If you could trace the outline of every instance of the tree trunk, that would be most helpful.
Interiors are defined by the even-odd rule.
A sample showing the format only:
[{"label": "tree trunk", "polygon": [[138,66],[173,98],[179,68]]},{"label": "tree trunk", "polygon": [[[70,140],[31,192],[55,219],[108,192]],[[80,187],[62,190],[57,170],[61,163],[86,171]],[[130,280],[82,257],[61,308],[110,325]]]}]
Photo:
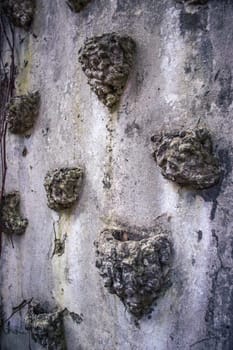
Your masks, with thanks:
[{"label": "tree trunk", "polygon": [[[65,0],[39,0],[37,4],[31,28],[27,31],[22,28],[15,27],[15,56],[17,71],[15,95],[23,95],[33,91],[40,92],[40,110],[33,129],[25,135],[7,133],[7,172],[5,192],[20,191],[21,215],[28,219],[26,233],[19,235],[2,233],[1,274],[1,292],[4,324],[1,336],[1,350],[19,350],[43,348],[25,328],[25,317],[31,298],[50,310],[64,310],[65,341],[68,350],[207,350],[233,350],[233,226],[232,165],[233,151],[232,138],[233,120],[232,116],[233,26],[233,2],[229,0],[210,0],[204,4],[191,4],[170,0],[92,0],[79,12],[72,11]],[[169,264],[169,283],[151,305],[152,309],[136,317],[116,294],[109,293],[96,265],[96,248],[94,244],[102,230],[120,229],[139,232],[157,229],[159,224],[166,231],[172,247],[172,258]],[[219,159],[221,174],[218,184],[206,189],[195,189],[172,181],[163,176],[152,155],[154,147],[151,137],[162,132],[171,133],[200,128],[208,129],[213,142],[213,154]],[[112,32],[132,38],[136,45],[136,51],[125,88],[115,110],[108,109],[91,89],[79,59],[79,50],[84,47],[85,39]],[[44,180],[49,170],[79,166],[85,172],[77,203],[70,209],[58,211],[48,208]],[[24,301],[22,308],[16,309]],[[122,240],[128,240],[127,234]]]}]

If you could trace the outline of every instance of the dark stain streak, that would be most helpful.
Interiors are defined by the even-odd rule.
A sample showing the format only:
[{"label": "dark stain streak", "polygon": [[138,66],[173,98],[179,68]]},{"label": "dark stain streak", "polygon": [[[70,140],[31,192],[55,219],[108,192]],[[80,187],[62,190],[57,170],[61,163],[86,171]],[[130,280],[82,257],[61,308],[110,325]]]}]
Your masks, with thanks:
[{"label": "dark stain streak", "polygon": [[198,238],[198,242],[200,242],[201,241],[203,236],[203,233],[200,229],[198,232],[197,230]]}]

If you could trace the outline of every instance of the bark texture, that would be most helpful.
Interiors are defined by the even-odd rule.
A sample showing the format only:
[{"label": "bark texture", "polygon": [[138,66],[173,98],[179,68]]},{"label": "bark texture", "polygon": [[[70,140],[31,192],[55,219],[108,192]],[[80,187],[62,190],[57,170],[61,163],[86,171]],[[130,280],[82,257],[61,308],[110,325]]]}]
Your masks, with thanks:
[{"label": "bark texture", "polygon": [[[20,195],[20,215],[29,221],[24,235],[12,235],[14,248],[8,235],[2,234],[1,275],[1,297],[5,332],[0,333],[2,350],[24,350],[28,348],[29,333],[25,328],[26,304],[32,298],[42,305],[44,310],[61,312],[66,308],[70,312],[63,314],[65,341],[67,350],[232,350],[233,346],[233,195],[232,171],[233,155],[232,131],[233,127],[233,94],[232,83],[233,61],[232,43],[233,37],[233,2],[228,0],[191,1],[161,0],[93,0],[78,13],[71,11],[65,0],[39,0],[36,5],[29,32],[17,27],[15,33],[17,75],[15,96],[24,96],[33,91],[40,91],[40,109],[32,132],[25,136],[7,133],[7,163],[6,194],[18,191]],[[128,312],[118,296],[109,293],[95,265],[96,257],[94,242],[102,231],[126,227],[141,233],[156,226],[158,219],[166,229],[173,254],[170,269],[170,285],[152,305],[153,311],[137,320]],[[152,135],[171,134],[175,131],[192,130],[196,128],[206,128],[211,135],[213,156],[218,159],[221,172],[218,183],[207,189],[197,190],[185,187],[165,178],[153,158]],[[121,37],[130,37],[136,45],[134,60],[115,112],[109,111],[90,87],[79,60],[79,53],[87,40],[107,33],[116,33]],[[44,180],[46,175],[51,169],[82,168],[85,173],[79,198],[73,207],[62,211],[55,211],[48,208]],[[31,350],[42,350],[46,347],[31,339]]]}]

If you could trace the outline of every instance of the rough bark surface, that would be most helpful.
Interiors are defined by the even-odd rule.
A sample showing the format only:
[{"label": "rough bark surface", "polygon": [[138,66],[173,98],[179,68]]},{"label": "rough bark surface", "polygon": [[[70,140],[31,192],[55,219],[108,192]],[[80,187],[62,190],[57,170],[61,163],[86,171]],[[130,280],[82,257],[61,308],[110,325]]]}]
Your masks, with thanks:
[{"label": "rough bark surface", "polygon": [[[43,305],[47,302],[48,310],[67,308],[74,317],[67,316],[64,320],[66,346],[68,350],[233,350],[233,222],[232,170],[233,156],[233,91],[232,84],[233,62],[232,42],[233,36],[233,2],[228,0],[211,0],[200,6],[187,6],[174,0],[153,1],[135,0],[93,0],[79,13],[72,12],[64,0],[48,1],[38,1],[29,33],[16,27],[15,44],[17,48],[15,59],[17,66],[16,96],[24,95],[31,91],[40,91],[41,98],[39,115],[31,136],[25,137],[7,133],[7,164],[6,193],[19,190],[21,198],[20,209],[23,217],[28,218],[28,227],[24,235],[13,235],[14,249],[7,235],[2,234],[1,273],[1,297],[4,319],[5,332],[0,333],[2,350],[24,350],[28,348],[29,333],[25,328],[26,307],[17,312],[19,305],[33,298]],[[136,322],[117,295],[109,293],[95,265],[96,255],[93,243],[101,231],[114,227],[137,227],[139,231],[154,226],[158,217],[162,217],[169,228],[174,254],[172,262],[171,280],[172,284],[153,306],[153,312]],[[151,136],[164,132],[171,133],[175,130],[191,130],[198,126],[209,129],[213,144],[213,153],[219,160],[222,170],[219,182],[210,188],[198,191],[183,187],[163,177],[153,158]],[[113,32],[132,38],[137,47],[137,54],[117,109],[112,114],[91,90],[79,61],[79,52],[87,39]],[[48,208],[44,180],[48,170],[75,167],[80,164],[86,171],[80,198],[75,206],[62,212],[57,212]],[[57,252],[55,239],[65,242],[61,254]],[[43,350],[42,346],[31,339],[31,350]]]}]

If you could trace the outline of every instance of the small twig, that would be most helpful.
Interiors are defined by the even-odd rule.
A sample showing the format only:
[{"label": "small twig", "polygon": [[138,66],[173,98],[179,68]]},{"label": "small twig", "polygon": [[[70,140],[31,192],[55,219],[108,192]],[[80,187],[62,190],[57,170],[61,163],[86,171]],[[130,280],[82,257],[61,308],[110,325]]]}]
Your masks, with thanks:
[{"label": "small twig", "polygon": [[56,250],[56,243],[57,239],[55,226],[55,222],[53,222],[53,226],[54,236],[54,247],[51,259],[52,259],[55,254]]},{"label": "small twig", "polygon": [[213,337],[209,337],[201,339],[202,340],[197,341],[194,343],[190,345],[190,349],[195,346],[205,341],[207,341],[211,339],[216,339],[219,337],[214,336]]},{"label": "small twig", "polygon": [[31,303],[33,299],[32,297],[31,299],[27,301],[28,300],[24,300],[17,306],[12,308],[12,312],[10,316],[5,320],[4,319],[4,323],[8,322],[14,315],[15,314],[25,307],[27,305]]}]

